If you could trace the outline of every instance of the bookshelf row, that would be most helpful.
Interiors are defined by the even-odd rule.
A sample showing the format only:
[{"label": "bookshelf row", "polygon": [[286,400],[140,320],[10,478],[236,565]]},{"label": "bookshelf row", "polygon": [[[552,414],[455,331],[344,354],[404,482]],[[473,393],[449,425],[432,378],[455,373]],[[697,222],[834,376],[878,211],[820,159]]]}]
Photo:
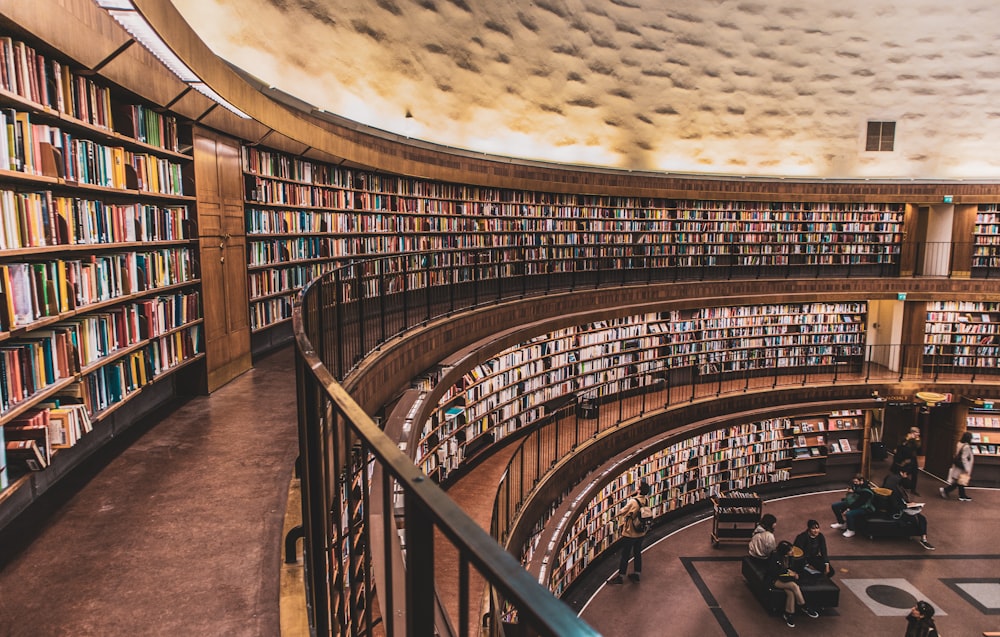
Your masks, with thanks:
[{"label": "bookshelf row", "polygon": [[57,454],[76,445],[102,421],[159,380],[205,358],[204,327],[195,228],[190,126],[91,73],[18,37],[0,34],[0,437],[0,489],[27,483],[21,478],[45,469]]},{"label": "bookshelf row", "polygon": [[839,453],[860,468],[860,450],[865,415],[861,411],[850,410],[797,418],[779,417],[721,428],[685,438],[647,455],[608,481],[587,501],[571,512],[572,520],[560,538],[556,538],[556,549],[546,584],[558,596],[599,556],[610,548],[620,535],[618,511],[635,493],[641,480],[651,486],[649,502],[657,519],[682,508],[735,492],[747,494],[747,507],[753,508],[753,490],[764,485],[825,473],[825,466],[818,460],[802,462],[797,452],[803,437],[826,435],[848,441],[851,451]]},{"label": "bookshelf row", "polygon": [[1000,267],[1000,207],[996,204],[979,204],[974,229],[974,243],[972,261],[972,268],[995,268]]},{"label": "bookshelf row", "polygon": [[[203,328],[199,319],[151,338],[143,338],[101,356],[88,365],[73,356],[73,346],[70,335],[77,326],[55,326],[52,336],[38,336],[33,343],[13,343],[0,347],[0,387],[4,410],[2,431],[8,441],[0,461],[4,489],[14,480],[32,471],[45,470],[55,452],[75,445],[81,437],[92,430],[91,424],[136,395],[146,386],[177,369],[204,356]],[[65,421],[54,417],[61,407],[77,410],[78,425],[71,429]],[[117,334],[115,338],[129,339],[126,335]],[[101,331],[98,341],[108,335]],[[31,431],[20,431],[30,425]],[[44,422],[41,427],[31,424]]]},{"label": "bookshelf row", "polygon": [[553,403],[582,396],[594,398],[655,385],[685,369],[688,376],[756,372],[763,373],[862,364],[866,334],[866,302],[733,306],[643,314],[573,326],[540,336],[505,350],[469,370],[460,381],[445,392],[423,426],[416,459],[427,474],[444,477],[472,455],[469,451],[496,441],[548,415]]},{"label": "bookshelf row", "polygon": [[[489,259],[499,263],[497,276],[540,275],[600,267],[637,267],[776,266],[800,265],[873,266],[897,265],[901,246],[903,205],[892,203],[859,204],[690,201],[628,197],[603,197],[525,192],[422,181],[311,162],[258,147],[242,147],[248,258],[251,269],[277,269],[274,279],[288,282],[290,296],[308,280],[300,272],[284,273],[289,266],[309,266],[316,273],[334,268],[347,258],[365,255],[402,255],[419,251],[447,252],[482,248],[494,250]],[[406,281],[398,274],[384,284],[389,292],[445,280],[451,273],[433,271],[476,266],[477,255],[457,253],[417,264],[409,270],[429,270]],[[279,322],[287,317],[273,307],[251,312],[257,330],[268,327],[268,316]],[[250,283],[252,298],[278,293],[274,286],[261,286],[260,280]],[[379,281],[369,281],[372,295],[381,291]],[[634,259],[661,259],[655,262],[638,262]]]},{"label": "bookshelf row", "polygon": [[32,327],[36,324],[54,318],[65,318],[70,313],[85,312],[90,307],[143,294],[154,293],[169,287],[194,284],[197,280],[193,250],[186,246],[136,251],[113,251],[89,254],[79,259],[52,259],[40,261],[18,261],[0,262],[0,289],[5,300],[4,307],[0,308],[0,328],[3,332]]},{"label": "bookshelf row", "polygon": [[1000,412],[993,410],[984,410],[970,409],[965,416],[965,424],[972,437],[971,445],[974,455],[990,459],[994,462],[1000,461]]},{"label": "bookshelf row", "polygon": [[90,246],[121,243],[189,240],[190,215],[187,205],[166,206],[149,203],[110,203],[96,199],[67,196],[48,190],[26,192],[0,188],[0,208],[5,212],[0,222],[0,250],[49,247]]},{"label": "bookshelf row", "polygon": [[924,338],[924,365],[931,367],[950,366],[976,368],[995,368],[1000,360],[1000,303],[972,301],[934,301],[927,303],[927,315]]}]

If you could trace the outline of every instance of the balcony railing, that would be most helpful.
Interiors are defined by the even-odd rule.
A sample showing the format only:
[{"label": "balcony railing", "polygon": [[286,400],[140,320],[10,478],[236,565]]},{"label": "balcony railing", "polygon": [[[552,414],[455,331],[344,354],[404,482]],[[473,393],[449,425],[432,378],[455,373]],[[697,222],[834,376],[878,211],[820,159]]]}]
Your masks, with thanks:
[{"label": "balcony railing", "polygon": [[[888,250],[877,263],[826,265],[808,262],[808,254],[774,262],[742,263],[739,255],[713,255],[682,261],[673,255],[631,255],[621,246],[544,246],[519,249],[477,249],[401,255],[354,262],[329,272],[306,287],[295,307],[300,448],[307,582],[307,601],[316,634],[466,635],[477,622],[469,592],[470,566],[504,599],[506,613],[542,635],[589,635],[595,633],[532,579],[509,554],[473,522],[391,441],[341,386],[364,358],[391,339],[435,319],[501,301],[577,290],[678,281],[816,277],[897,276],[897,254]],[[443,614],[436,599],[434,536],[444,537],[459,554],[459,617]],[[501,618],[491,611],[491,634],[503,634]],[[402,509],[400,529],[393,515],[375,514]],[[734,381],[718,378],[718,387]]]}]

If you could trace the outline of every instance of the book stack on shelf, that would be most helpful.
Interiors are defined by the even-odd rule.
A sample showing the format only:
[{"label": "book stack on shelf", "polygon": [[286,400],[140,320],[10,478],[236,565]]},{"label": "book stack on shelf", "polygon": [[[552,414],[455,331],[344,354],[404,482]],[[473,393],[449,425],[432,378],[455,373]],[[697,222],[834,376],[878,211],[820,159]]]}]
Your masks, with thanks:
[{"label": "book stack on shelf", "polygon": [[980,276],[986,276],[988,270],[1000,268],[1000,207],[996,204],[979,204],[975,224],[973,229],[974,245],[972,260],[973,273],[979,270]]},{"label": "book stack on shelf", "polygon": [[[640,479],[651,485],[650,504],[657,519],[686,507],[712,499],[715,508],[734,515],[717,520],[727,524],[746,523],[751,531],[761,512],[758,488],[791,480],[817,478],[827,476],[825,464],[803,463],[795,460],[798,443],[811,437],[832,435],[829,422],[842,421],[842,431],[860,435],[864,414],[859,409],[795,418],[778,417],[711,430],[678,440],[668,439],[667,446],[642,457],[606,482],[589,497],[581,497],[579,505],[570,513],[572,521],[556,542],[557,549],[547,584],[557,596],[599,555],[610,548],[618,536],[616,511],[634,493]],[[843,470],[856,472],[860,466],[860,457],[853,454],[851,465]],[[743,538],[747,531],[742,528],[728,535]],[[808,443],[804,446],[808,458],[813,458]],[[713,534],[713,543],[728,534]],[[848,429],[848,422],[859,429]]]},{"label": "book stack on shelf", "polygon": [[[551,408],[581,398],[595,403],[632,391],[656,390],[667,379],[674,384],[691,382],[700,374],[792,373],[804,368],[829,369],[844,364],[860,367],[864,357],[866,302],[845,302],[731,306],[634,315],[573,326],[539,336],[509,348],[473,366],[454,386],[443,391],[424,424],[415,460],[431,476],[443,465],[455,467],[495,442],[551,414]],[[454,428],[446,413],[458,401],[464,409],[464,422]]]},{"label": "book stack on shelf", "polygon": [[101,420],[158,378],[204,357],[199,280],[193,243],[194,197],[188,194],[191,173],[190,131],[173,116],[155,109],[42,48],[14,37],[0,35],[0,398],[0,423],[4,430],[7,455],[5,483],[14,484],[13,475],[45,468],[60,450],[71,448]]},{"label": "book stack on shelf", "polygon": [[976,462],[995,464],[1000,458],[1000,411],[981,407],[973,407],[968,410],[965,420],[966,429],[970,432],[972,437],[971,446],[974,453],[983,458],[977,458]]},{"label": "book stack on shelf", "polygon": [[924,340],[924,369],[931,372],[944,369],[959,368],[995,369],[1000,363],[1000,303],[972,301],[932,301],[927,303],[927,313]]},{"label": "book stack on shelf", "polygon": [[754,530],[762,515],[762,500],[758,494],[746,491],[731,491],[713,497],[713,528],[711,538],[714,545],[727,541],[748,542],[752,536]]},{"label": "book stack on shelf", "polygon": [[786,481],[797,476],[792,467],[789,436],[790,419],[775,418],[710,431],[682,439],[643,458],[628,469],[613,477],[575,511],[573,521],[557,544],[560,548],[548,584],[557,596],[602,552],[608,549],[618,537],[616,511],[635,491],[641,479],[652,485],[649,501],[657,518],[707,500],[724,492],[741,491],[756,486]]},{"label": "book stack on shelf", "polygon": [[688,265],[782,266],[795,265],[818,266],[876,266],[898,263],[901,241],[903,210],[902,204],[855,204],[707,201],[681,201],[676,204],[676,218],[670,226],[671,238],[670,254],[681,263]]}]

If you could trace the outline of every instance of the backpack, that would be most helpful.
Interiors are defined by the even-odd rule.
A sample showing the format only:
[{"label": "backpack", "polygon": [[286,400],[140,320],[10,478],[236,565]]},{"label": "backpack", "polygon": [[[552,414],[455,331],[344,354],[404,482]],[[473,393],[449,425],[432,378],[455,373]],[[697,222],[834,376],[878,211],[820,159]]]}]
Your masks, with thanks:
[{"label": "backpack", "polygon": [[632,529],[635,533],[645,534],[652,526],[654,516],[652,509],[648,504],[648,500],[641,501],[636,497],[636,501],[639,506],[638,513],[633,515],[630,521]]}]

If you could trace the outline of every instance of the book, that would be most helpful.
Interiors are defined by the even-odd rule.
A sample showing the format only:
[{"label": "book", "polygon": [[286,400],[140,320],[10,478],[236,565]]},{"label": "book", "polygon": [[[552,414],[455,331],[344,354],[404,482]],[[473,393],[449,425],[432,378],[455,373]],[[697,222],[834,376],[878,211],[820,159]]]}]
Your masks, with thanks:
[{"label": "book", "polygon": [[837,441],[831,441],[829,447],[830,453],[840,453],[841,451],[840,447]]},{"label": "book", "polygon": [[39,471],[45,469],[48,465],[48,458],[38,447],[35,440],[29,439],[27,440],[11,440],[7,441],[5,446],[6,456],[11,467],[16,467],[20,465],[31,471]]},{"label": "book", "polygon": [[6,445],[4,432],[4,428],[0,425],[0,491],[2,491],[9,486],[9,479],[7,467]]},{"label": "book", "polygon": [[840,440],[840,447],[843,452],[851,452],[852,450],[849,440],[845,438]]}]

